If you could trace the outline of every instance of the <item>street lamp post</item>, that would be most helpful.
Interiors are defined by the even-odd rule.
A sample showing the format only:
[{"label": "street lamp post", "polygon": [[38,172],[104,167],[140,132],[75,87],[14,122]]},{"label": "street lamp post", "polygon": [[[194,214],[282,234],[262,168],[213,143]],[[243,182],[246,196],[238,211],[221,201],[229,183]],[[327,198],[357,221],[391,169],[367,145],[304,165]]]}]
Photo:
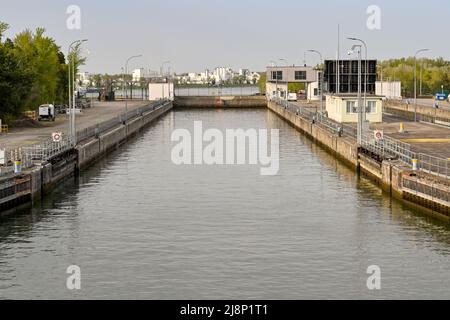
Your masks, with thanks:
[{"label": "street lamp post", "polygon": [[358,38],[357,38],[351,37],[353,38],[348,38],[348,40],[357,41],[364,45],[365,51],[365,76],[364,95],[364,104],[363,117],[363,121],[366,121],[366,117],[367,99],[367,94],[368,74],[368,51],[366,42]]},{"label": "street lamp post", "polygon": [[80,44],[89,41],[86,39],[82,40],[78,40],[73,42],[69,45],[68,54],[67,59],[68,57],[68,80],[69,102],[69,135],[71,139],[72,143],[76,143],[75,113],[75,106],[76,108],[75,99],[75,72],[76,74],[75,65],[75,60],[72,56],[72,63],[70,60],[70,55],[73,51],[73,47]]},{"label": "street lamp post", "polygon": [[[170,61],[166,61],[162,63],[160,72],[161,74],[161,78],[163,81],[164,77],[163,74],[164,69],[164,65],[172,63]],[[162,84],[162,100],[166,100],[164,98],[165,92],[164,88],[165,82],[165,80]]]},{"label": "street lamp post", "polygon": [[128,65],[131,60],[134,59],[142,57],[144,55],[134,55],[136,56],[131,56],[131,57],[127,59],[125,66],[125,75],[124,79],[125,85],[125,124],[128,120],[128,107],[127,90],[128,90],[126,81],[125,77],[128,76]]},{"label": "street lamp post", "polygon": [[[278,78],[277,71],[275,71],[276,78],[275,76],[276,84],[276,97],[278,100]],[[270,62],[272,66],[272,67],[276,67],[276,62],[272,60]],[[273,78],[273,70],[272,73],[271,77]]]},{"label": "street lamp post", "polygon": [[364,109],[362,106],[361,95],[362,97],[362,74],[361,76],[362,71],[361,69],[362,65],[361,58],[362,60],[361,52],[362,46],[360,45],[354,45],[349,53],[349,55],[355,52],[355,50],[358,54],[358,107],[357,109],[358,113],[357,136],[357,142],[360,147],[362,144],[363,133]]},{"label": "street lamp post", "polygon": [[[289,87],[288,88],[289,84],[287,75],[286,74],[286,89],[285,96],[286,106],[288,105],[288,101]],[[285,59],[281,58],[282,59],[278,59],[286,64],[286,67],[289,67],[288,61]]]},{"label": "street lamp post", "polygon": [[414,71],[414,98],[415,112],[414,110],[415,118],[415,122],[417,122],[417,57],[420,53],[425,52],[430,50],[428,49],[421,49],[417,51],[414,57],[415,64]]},{"label": "street lamp post", "polygon": [[[320,111],[321,109],[320,116],[321,121],[323,118],[324,109],[323,104],[323,97],[324,99],[323,91],[324,89],[323,84],[324,80],[323,75],[323,68],[322,70],[322,81],[320,81],[320,76],[319,79],[321,95],[321,100]],[[320,59],[320,62],[323,66],[323,59],[322,55],[319,51],[315,50],[308,50],[308,52],[315,53],[319,55]]]}]

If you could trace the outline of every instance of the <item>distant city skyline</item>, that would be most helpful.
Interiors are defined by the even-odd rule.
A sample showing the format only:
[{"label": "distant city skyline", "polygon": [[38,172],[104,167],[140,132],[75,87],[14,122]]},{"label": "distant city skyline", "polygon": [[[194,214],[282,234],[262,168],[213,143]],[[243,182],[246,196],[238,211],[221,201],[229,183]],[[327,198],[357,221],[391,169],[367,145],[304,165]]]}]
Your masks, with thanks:
[{"label": "distant city skyline", "polygon": [[[412,1],[408,2],[380,0],[375,2],[351,0],[336,1],[326,0],[310,2],[289,0],[279,1],[266,0],[228,1],[211,0],[206,2],[201,0],[131,1],[121,4],[114,2],[108,4],[84,0],[72,1],[18,1],[3,3],[0,19],[11,26],[5,37],[11,37],[27,28],[34,30],[38,27],[45,27],[47,35],[52,36],[65,54],[69,43],[74,40],[88,38],[89,42],[85,45],[88,60],[81,70],[96,73],[120,74],[127,58],[136,54],[143,54],[142,58],[133,60],[128,69],[142,68],[160,71],[162,62],[169,61],[171,70],[177,74],[214,68],[218,66],[228,66],[234,69],[246,68],[261,72],[273,61],[278,64],[302,65],[305,61],[309,65],[316,65],[319,61],[316,55],[304,53],[309,49],[320,50],[324,58],[332,59],[336,57],[337,45],[337,25],[341,27],[341,55],[343,59],[353,42],[345,39],[350,36],[360,37],[368,43],[369,58],[384,59],[413,56],[418,49],[429,48],[425,56],[432,58],[439,57],[450,60],[450,44],[444,32],[447,28],[446,22],[450,14],[450,7],[445,0],[432,0],[425,2]],[[66,27],[69,16],[66,12],[69,5],[77,5],[81,10],[81,29],[70,30]],[[370,30],[366,24],[372,15],[366,11],[372,4],[380,8],[380,29]]]}]

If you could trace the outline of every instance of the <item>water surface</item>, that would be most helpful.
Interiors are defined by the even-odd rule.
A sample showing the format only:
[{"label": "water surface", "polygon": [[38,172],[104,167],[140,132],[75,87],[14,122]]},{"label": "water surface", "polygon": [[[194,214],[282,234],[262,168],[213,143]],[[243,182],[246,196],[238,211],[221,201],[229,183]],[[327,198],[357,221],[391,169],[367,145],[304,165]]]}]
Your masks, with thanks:
[{"label": "water surface", "polygon": [[[425,216],[382,194],[378,187],[353,172],[268,110],[200,110],[171,112],[159,120],[136,139],[80,175],[77,179],[66,182],[40,203],[0,221],[0,299],[105,299],[237,299],[370,298],[450,298],[450,230],[447,226]],[[171,161],[171,133],[176,128],[193,128],[194,120],[202,120],[205,128],[280,128],[280,171],[278,176],[262,177],[258,166],[174,166]],[[66,267],[77,264],[82,269],[82,290],[74,292],[66,289]],[[382,271],[382,290],[368,291],[366,269],[371,265],[378,265]]]}]

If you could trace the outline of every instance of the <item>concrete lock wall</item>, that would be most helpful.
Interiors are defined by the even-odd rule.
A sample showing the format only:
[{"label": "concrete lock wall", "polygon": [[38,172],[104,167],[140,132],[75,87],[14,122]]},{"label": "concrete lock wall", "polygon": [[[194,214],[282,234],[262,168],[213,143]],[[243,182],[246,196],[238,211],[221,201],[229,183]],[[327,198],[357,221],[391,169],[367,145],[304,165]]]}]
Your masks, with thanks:
[{"label": "concrete lock wall", "polygon": [[414,119],[414,115],[417,110],[417,114],[429,117],[435,117],[446,119],[450,119],[450,110],[446,109],[440,108],[436,110],[433,108],[419,105],[415,106],[413,103],[409,104],[397,101],[388,100],[384,102],[384,107],[389,109],[389,112],[394,113],[398,115],[405,116]]},{"label": "concrete lock wall", "polygon": [[[141,116],[134,118],[125,125],[120,125],[104,133],[97,137],[91,137],[79,143],[74,150],[70,150],[65,154],[59,156],[51,162],[45,162],[40,164],[36,164],[32,169],[23,173],[24,177],[30,180],[30,186],[27,194],[33,202],[39,201],[44,193],[52,189],[61,181],[68,177],[73,176],[77,169],[85,167],[124,141],[129,137],[135,134],[146,125],[172,109],[172,102],[155,110],[147,112]],[[18,203],[17,199],[11,196],[11,201],[8,201],[7,205],[1,207],[0,210],[7,210],[15,207]],[[13,182],[16,176],[12,176]]]},{"label": "concrete lock wall", "polygon": [[96,159],[100,153],[100,141],[99,139],[95,139],[93,140],[86,142],[88,143],[78,145],[77,147],[78,155],[78,167],[80,168],[92,161]]},{"label": "concrete lock wall", "polygon": [[[359,170],[364,174],[380,185],[383,191],[387,192],[392,196],[400,200],[404,200],[408,203],[412,203],[416,206],[431,212],[432,215],[446,220],[450,220],[449,205],[443,205],[443,199],[450,199],[449,188],[434,186],[431,190],[435,193],[431,197],[426,194],[420,194],[420,188],[429,189],[430,177],[422,176],[417,176],[417,172],[412,172],[411,169],[398,160],[394,161],[384,161],[381,163],[364,154],[359,153],[357,142],[352,139],[344,137],[339,137],[331,133],[327,130],[297,115],[274,103],[268,102],[268,108],[287,121],[296,128],[300,130],[319,144],[323,146],[339,158],[352,167]],[[405,188],[404,181],[409,178],[412,173],[415,177],[415,184],[412,185],[413,191]]]},{"label": "concrete lock wall", "polygon": [[313,124],[309,121],[289,111],[273,102],[268,102],[268,108],[286,120],[292,125],[320,144],[355,168],[358,164],[358,159],[357,146],[344,138],[341,138],[331,133],[327,130],[317,125]]},{"label": "concrete lock wall", "polygon": [[106,152],[113,148],[117,147],[122,141],[126,139],[127,135],[126,125],[120,125],[120,126],[100,136],[99,141],[100,139],[100,151],[101,153]]},{"label": "concrete lock wall", "polygon": [[81,169],[85,167],[105,153],[115,148],[123,142],[129,137],[135,134],[147,125],[167,112],[172,109],[173,105],[171,103],[156,110],[145,112],[140,116],[133,119],[126,125],[120,125],[101,135],[97,138],[92,138],[84,142],[79,143],[76,148],[78,153],[78,168]]},{"label": "concrete lock wall", "polygon": [[127,136],[132,135],[138,132],[143,126],[143,119],[142,117],[138,117],[130,121],[129,122],[126,126],[127,126]]},{"label": "concrete lock wall", "polygon": [[[265,106],[315,141],[330,151],[333,155],[342,160],[355,170],[359,169],[381,185],[382,189],[395,197],[406,201],[422,208],[428,208],[432,214],[445,219],[450,220],[449,210],[450,206],[449,188],[443,183],[439,185],[430,185],[430,177],[412,170],[399,161],[388,161],[378,162],[367,155],[359,154],[358,146],[355,140],[347,137],[340,137],[302,117],[297,115],[274,103],[263,100]],[[27,173],[31,178],[31,192],[33,201],[40,198],[42,193],[50,189],[59,181],[73,174],[77,169],[82,169],[110,150],[114,148],[157,118],[169,111],[173,107],[171,103],[166,106],[143,114],[143,115],[133,119],[126,125],[120,125],[97,137],[93,137],[78,144],[76,148],[76,153],[70,153],[52,165],[51,163],[44,163]],[[211,96],[206,99],[198,100],[191,105],[195,107],[197,103],[210,103]],[[246,107],[246,103],[250,103],[251,99],[244,103],[238,101],[235,106]],[[256,107],[260,104],[262,100],[257,100]],[[207,104],[202,107],[212,107]],[[413,178],[415,183],[410,183]]]}]

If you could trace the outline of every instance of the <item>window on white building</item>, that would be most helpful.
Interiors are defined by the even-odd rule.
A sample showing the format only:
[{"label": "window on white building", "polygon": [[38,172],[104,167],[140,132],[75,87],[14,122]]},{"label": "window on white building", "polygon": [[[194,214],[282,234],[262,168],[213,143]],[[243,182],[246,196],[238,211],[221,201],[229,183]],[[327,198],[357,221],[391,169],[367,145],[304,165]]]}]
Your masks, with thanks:
[{"label": "window on white building", "polygon": [[307,72],[305,71],[295,71],[295,80],[306,80],[307,78]]},{"label": "window on white building", "polygon": [[365,112],[369,113],[373,113],[372,114],[377,112],[377,108],[376,101],[368,101],[367,104],[367,111]]},{"label": "window on white building", "polygon": [[283,78],[283,72],[281,71],[272,71],[272,80],[282,80]]}]

